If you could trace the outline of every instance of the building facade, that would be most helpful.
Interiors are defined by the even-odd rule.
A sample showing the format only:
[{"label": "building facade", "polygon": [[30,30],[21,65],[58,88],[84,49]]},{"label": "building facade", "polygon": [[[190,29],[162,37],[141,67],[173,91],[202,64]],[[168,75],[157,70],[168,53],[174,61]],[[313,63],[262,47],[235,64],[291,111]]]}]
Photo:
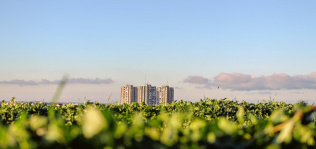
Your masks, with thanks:
[{"label": "building facade", "polygon": [[151,105],[163,103],[172,103],[172,102],[174,99],[174,88],[167,86],[158,87],[149,85],[150,84],[145,84],[144,86],[134,87],[131,85],[122,86],[121,89],[121,104],[130,104],[133,102],[141,103],[143,102],[146,104]]},{"label": "building facade", "polygon": [[167,86],[161,86],[163,87],[158,87],[157,90],[157,99],[158,103],[156,104],[165,103],[171,103],[174,99],[174,88]]},{"label": "building facade", "polygon": [[144,102],[149,105],[157,104],[157,93],[156,86],[152,86],[148,84],[147,84],[143,86],[139,86],[138,93],[138,103],[140,103]]},{"label": "building facade", "polygon": [[137,97],[138,91],[137,87],[133,87],[133,85],[125,85],[127,86],[122,86],[121,89],[121,104],[131,104],[133,102],[137,102]]}]

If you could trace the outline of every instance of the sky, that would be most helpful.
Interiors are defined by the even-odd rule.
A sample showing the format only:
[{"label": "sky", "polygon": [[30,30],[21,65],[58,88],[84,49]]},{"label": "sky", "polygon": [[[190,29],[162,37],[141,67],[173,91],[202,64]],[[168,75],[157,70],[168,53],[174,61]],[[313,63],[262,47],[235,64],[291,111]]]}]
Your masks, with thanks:
[{"label": "sky", "polygon": [[264,100],[271,100],[282,101],[291,103],[301,101],[316,102],[316,27],[316,1],[273,0],[259,1],[243,0],[235,1],[231,0],[219,1],[206,0],[196,1],[145,1],[141,0],[133,1],[103,1],[99,0],[87,1],[81,0],[53,1],[23,0],[11,1],[0,1],[0,100],[10,100],[13,96],[19,101],[50,101],[54,94],[61,79],[66,75],[70,77],[60,97],[61,102],[81,102],[88,100],[106,103],[120,101],[120,87],[129,84],[139,86],[148,83],[155,86],[168,85],[175,88],[175,100],[198,101],[206,97],[214,99],[224,98],[256,102]]}]

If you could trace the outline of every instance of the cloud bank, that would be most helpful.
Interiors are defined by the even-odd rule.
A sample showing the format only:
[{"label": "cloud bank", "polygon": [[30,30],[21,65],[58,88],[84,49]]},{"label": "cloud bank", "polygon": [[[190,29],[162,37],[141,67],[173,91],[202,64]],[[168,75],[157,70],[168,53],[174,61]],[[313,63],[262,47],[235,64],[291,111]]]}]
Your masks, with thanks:
[{"label": "cloud bank", "polygon": [[246,91],[255,90],[269,90],[292,89],[316,89],[316,72],[313,72],[307,75],[297,75],[291,76],[283,73],[279,74],[273,74],[269,76],[259,76],[259,77],[251,75],[239,73],[222,73],[212,79],[208,79],[201,76],[189,76],[182,81],[186,83],[197,84],[203,84],[205,88],[215,87],[219,86],[220,88],[234,90],[242,91],[242,90]]},{"label": "cloud bank", "polygon": [[[0,84],[8,84],[24,86],[28,86],[43,85],[57,84],[61,81],[58,80],[54,80],[52,81],[45,79],[40,80],[42,81],[32,81],[20,80],[16,79],[18,80],[4,81],[0,81]],[[97,78],[93,79],[77,78],[72,78],[68,80],[67,84],[110,84],[114,82],[113,80],[109,78],[105,79],[101,79]]]}]

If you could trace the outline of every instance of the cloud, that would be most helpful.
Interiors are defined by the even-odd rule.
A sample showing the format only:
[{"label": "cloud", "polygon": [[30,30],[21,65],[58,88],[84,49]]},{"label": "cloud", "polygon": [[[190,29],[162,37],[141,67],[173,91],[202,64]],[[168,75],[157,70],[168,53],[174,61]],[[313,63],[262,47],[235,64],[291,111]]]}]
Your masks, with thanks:
[{"label": "cloud", "polygon": [[[44,85],[57,84],[59,83],[59,80],[55,80],[51,81],[46,79],[42,79],[41,81],[31,81],[21,80],[15,79],[17,80],[5,81],[0,81],[0,84],[8,84],[24,86]],[[109,84],[114,82],[113,80],[109,78],[105,79],[101,79],[97,78],[93,79],[77,78],[72,78],[68,80],[67,84]]]},{"label": "cloud", "polygon": [[270,91],[261,91],[256,94],[276,94],[278,93],[274,93]]},{"label": "cloud", "polygon": [[182,81],[186,83],[199,84],[208,84],[210,80],[201,76],[191,76],[187,77],[187,78]]},{"label": "cloud", "polygon": [[290,92],[293,94],[306,94],[304,92],[300,92],[296,91],[298,92]]},{"label": "cloud", "polygon": [[250,92],[245,94],[251,94],[256,95],[260,94],[264,95],[268,95],[275,94],[273,95],[279,94],[274,92],[268,91],[260,91],[258,92]]},{"label": "cloud", "polygon": [[307,75],[297,75],[291,76],[283,73],[279,74],[273,74],[269,76],[259,76],[259,77],[251,75],[239,73],[222,73],[215,77],[211,80],[207,79],[201,76],[194,76],[200,78],[204,78],[200,80],[194,81],[194,77],[190,76],[182,82],[197,84],[204,84],[203,88],[215,87],[220,86],[220,88],[234,90],[242,90],[246,91],[255,90],[269,90],[292,89],[316,89],[316,71]]},{"label": "cloud", "polygon": [[70,79],[68,82],[68,83],[73,84],[108,84],[113,83],[113,80],[111,79],[98,79],[100,78],[92,79],[76,78],[72,78],[74,79]]},{"label": "cloud", "polygon": [[185,88],[181,87],[173,87],[177,90],[183,90]]},{"label": "cloud", "polygon": [[21,80],[15,79],[17,80],[5,81],[0,81],[0,84],[11,84],[26,85],[37,85],[38,83],[34,81],[29,81]]}]

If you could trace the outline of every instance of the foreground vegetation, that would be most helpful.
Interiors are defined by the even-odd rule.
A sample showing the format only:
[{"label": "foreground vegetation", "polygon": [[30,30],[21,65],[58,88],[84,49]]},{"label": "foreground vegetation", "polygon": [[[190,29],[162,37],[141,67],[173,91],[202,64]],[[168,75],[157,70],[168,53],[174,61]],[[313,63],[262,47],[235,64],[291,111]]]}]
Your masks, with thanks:
[{"label": "foreground vegetation", "polygon": [[283,102],[273,102],[273,101],[257,103],[239,102],[225,99],[221,100],[216,100],[206,99],[196,103],[180,101],[169,104],[151,105],[134,103],[130,105],[107,105],[89,102],[83,105],[82,104],[76,105],[72,103],[59,105],[58,104],[34,103],[17,103],[14,99],[9,102],[2,101],[0,108],[0,148],[237,148],[316,148],[315,143],[316,136],[315,133],[314,107],[302,102],[295,104],[287,104]]}]

